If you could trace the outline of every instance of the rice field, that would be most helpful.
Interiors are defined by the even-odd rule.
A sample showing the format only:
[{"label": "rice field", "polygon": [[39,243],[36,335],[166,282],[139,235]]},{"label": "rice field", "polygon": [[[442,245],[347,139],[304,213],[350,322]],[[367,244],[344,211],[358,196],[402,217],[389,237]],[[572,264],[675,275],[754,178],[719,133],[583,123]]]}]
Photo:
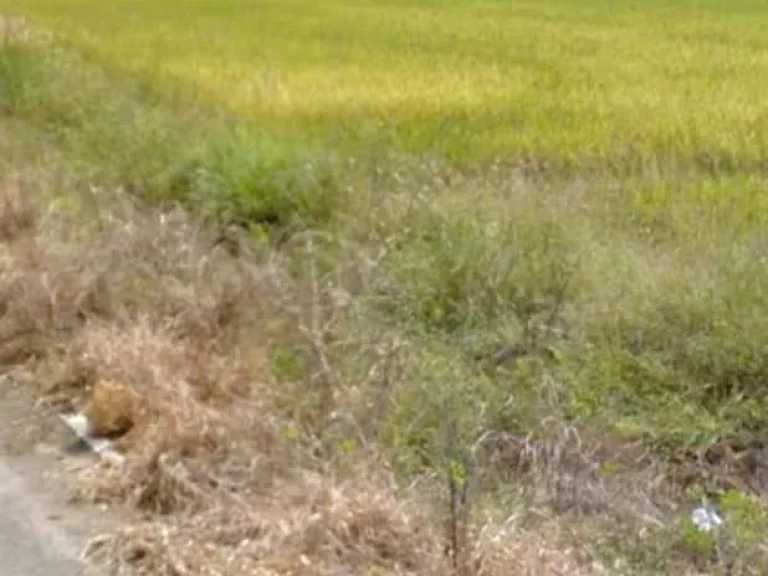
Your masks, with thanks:
[{"label": "rice field", "polygon": [[230,108],[255,119],[268,131],[298,130],[324,143],[334,138],[362,144],[374,134],[385,136],[396,149],[415,153],[436,152],[464,165],[481,161],[526,159],[544,164],[634,167],[650,164],[722,166],[750,170],[762,167],[768,150],[768,120],[764,96],[768,80],[768,36],[765,32],[765,6],[758,0],[593,1],[403,0],[219,0],[166,0],[159,2],[144,0],[0,0],[0,9],[21,11],[35,22],[65,33],[68,40],[113,70],[139,75],[158,85],[181,85],[216,106]]}]

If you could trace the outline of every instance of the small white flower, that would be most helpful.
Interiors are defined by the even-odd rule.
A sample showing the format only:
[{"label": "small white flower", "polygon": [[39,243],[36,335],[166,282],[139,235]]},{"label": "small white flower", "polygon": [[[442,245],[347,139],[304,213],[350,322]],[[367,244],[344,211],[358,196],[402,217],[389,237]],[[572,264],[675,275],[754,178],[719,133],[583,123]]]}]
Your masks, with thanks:
[{"label": "small white flower", "polygon": [[693,511],[691,519],[694,524],[700,531],[709,532],[723,524],[723,520],[714,510],[703,507],[699,507]]}]

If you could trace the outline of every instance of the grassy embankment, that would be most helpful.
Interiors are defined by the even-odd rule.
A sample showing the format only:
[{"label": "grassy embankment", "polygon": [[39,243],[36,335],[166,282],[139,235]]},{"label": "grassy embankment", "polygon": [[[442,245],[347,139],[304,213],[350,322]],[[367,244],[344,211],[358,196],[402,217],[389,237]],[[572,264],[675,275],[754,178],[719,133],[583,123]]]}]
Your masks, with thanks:
[{"label": "grassy embankment", "polygon": [[[508,474],[509,463],[493,472],[472,447],[489,432],[509,455],[518,439],[530,435],[541,457],[532,466],[516,453],[517,488],[543,476],[551,480],[536,497],[558,513],[618,518],[637,529],[634,497],[615,495],[636,490],[659,510],[650,541],[587,537],[590,554],[621,557],[635,567],[665,572],[682,533],[663,510],[692,481],[716,489],[760,490],[767,411],[768,283],[765,260],[767,119],[762,96],[768,80],[768,43],[760,23],[766,12],[757,2],[646,2],[640,5],[593,2],[237,2],[120,2],[0,0],[0,9],[24,11],[33,27],[63,32],[56,46],[32,39],[9,41],[0,60],[0,96],[7,113],[53,135],[73,179],[126,188],[155,205],[180,201],[190,212],[248,227],[259,267],[285,272],[268,298],[276,333],[263,337],[272,410],[291,425],[283,436],[315,439],[326,462],[376,451],[404,480],[449,468],[455,491],[471,485],[476,513],[488,492],[505,501],[487,477]],[[653,457],[628,466],[618,447],[651,448]],[[637,487],[647,475],[666,478],[664,497]],[[494,363],[512,348],[518,360]],[[581,448],[573,446],[574,430],[585,440]]]}]

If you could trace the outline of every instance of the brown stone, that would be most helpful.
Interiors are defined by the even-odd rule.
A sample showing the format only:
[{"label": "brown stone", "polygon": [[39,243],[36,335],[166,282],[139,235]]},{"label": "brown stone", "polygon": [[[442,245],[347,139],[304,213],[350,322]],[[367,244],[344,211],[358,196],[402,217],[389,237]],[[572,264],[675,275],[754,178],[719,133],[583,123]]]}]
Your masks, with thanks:
[{"label": "brown stone", "polygon": [[92,391],[92,396],[84,412],[88,418],[90,426],[90,434],[94,436],[114,437],[124,435],[134,426],[139,415],[141,403],[136,393],[121,383],[109,380],[99,380]]}]

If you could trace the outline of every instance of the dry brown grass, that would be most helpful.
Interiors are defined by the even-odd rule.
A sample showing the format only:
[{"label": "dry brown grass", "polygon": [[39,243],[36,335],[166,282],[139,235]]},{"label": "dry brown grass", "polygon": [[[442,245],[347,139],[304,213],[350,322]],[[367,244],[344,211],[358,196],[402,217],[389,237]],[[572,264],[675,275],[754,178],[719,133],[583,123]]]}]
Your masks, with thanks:
[{"label": "dry brown grass", "polygon": [[375,568],[381,574],[446,573],[431,565],[439,556],[438,539],[431,531],[430,516],[405,509],[409,502],[397,498],[395,490],[380,479],[376,480],[367,475],[344,482],[318,474],[307,474],[282,483],[279,489],[259,495],[238,494],[227,496],[219,492],[201,512],[182,516],[184,521],[171,524],[156,520],[128,528],[110,543],[111,547],[96,550],[114,563],[120,560],[120,548],[135,548],[137,544],[152,548],[152,554],[144,554],[139,566],[140,573],[155,574],[170,563],[178,573],[201,574],[360,574]]}]

